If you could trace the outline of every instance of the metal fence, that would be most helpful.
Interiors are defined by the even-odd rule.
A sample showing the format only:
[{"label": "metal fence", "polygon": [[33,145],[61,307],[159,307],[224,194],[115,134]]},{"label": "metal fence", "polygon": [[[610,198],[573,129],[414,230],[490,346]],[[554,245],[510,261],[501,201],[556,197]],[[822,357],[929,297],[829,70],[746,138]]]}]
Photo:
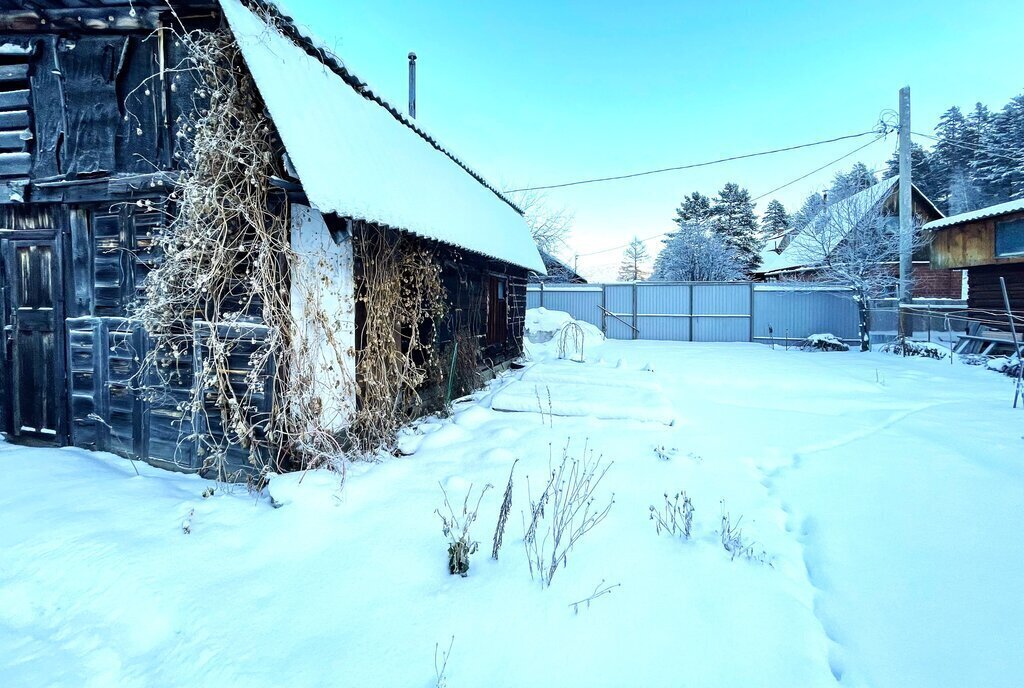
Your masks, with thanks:
[{"label": "metal fence", "polygon": [[783,286],[746,282],[636,282],[579,285],[571,284],[530,284],[527,291],[527,307],[566,311],[574,317],[599,327],[609,338],[709,342],[796,342],[811,334],[828,332],[850,342],[859,342],[857,308],[850,291],[841,288],[788,285]]}]

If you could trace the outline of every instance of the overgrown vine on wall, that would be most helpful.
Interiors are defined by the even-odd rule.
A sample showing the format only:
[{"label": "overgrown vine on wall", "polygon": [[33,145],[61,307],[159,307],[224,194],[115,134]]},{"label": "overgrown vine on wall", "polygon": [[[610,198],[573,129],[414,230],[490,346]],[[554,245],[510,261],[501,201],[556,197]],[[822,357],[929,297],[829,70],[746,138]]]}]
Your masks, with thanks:
[{"label": "overgrown vine on wall", "polygon": [[441,267],[434,252],[420,241],[364,224],[352,237],[359,267],[356,276],[356,298],[364,315],[360,345],[356,354],[360,403],[349,431],[355,449],[362,454],[392,448],[397,430],[422,409],[421,391],[426,382],[440,377],[443,362],[439,360],[436,347],[437,323],[447,313],[446,293],[441,281]]},{"label": "overgrown vine on wall", "polygon": [[[227,451],[232,444],[245,448],[258,478],[267,471],[332,462],[343,452],[338,438],[316,420],[323,401],[308,395],[315,368],[302,359],[310,354],[294,342],[296,329],[291,308],[290,271],[296,259],[291,246],[288,202],[271,184],[272,176],[283,176],[273,128],[238,47],[228,30],[187,32],[176,37],[186,48],[188,64],[175,70],[177,78],[184,74],[197,81],[195,110],[176,121],[181,172],[169,199],[167,227],[155,239],[163,260],[147,277],[145,294],[130,314],[142,322],[154,345],[143,363],[140,378],[151,396],[166,395],[180,371],[179,361],[202,351],[202,365],[196,371],[188,400],[177,403],[185,426],[194,429],[185,439],[196,442],[204,467],[228,479]],[[260,404],[271,379],[270,404]],[[210,325],[197,328],[196,320]]]}]

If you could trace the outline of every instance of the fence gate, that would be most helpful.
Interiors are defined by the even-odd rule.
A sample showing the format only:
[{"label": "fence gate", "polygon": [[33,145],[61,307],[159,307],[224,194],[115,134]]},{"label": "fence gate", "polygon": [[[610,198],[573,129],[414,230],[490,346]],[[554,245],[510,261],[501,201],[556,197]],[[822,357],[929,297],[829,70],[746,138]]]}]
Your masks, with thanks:
[{"label": "fence gate", "polygon": [[574,318],[595,324],[611,339],[638,339],[663,341],[793,343],[815,333],[829,332],[848,342],[858,342],[858,321],[856,305],[849,290],[843,288],[737,282],[637,282],[578,285],[574,284],[539,284],[527,286],[527,308],[542,307],[569,312]]}]

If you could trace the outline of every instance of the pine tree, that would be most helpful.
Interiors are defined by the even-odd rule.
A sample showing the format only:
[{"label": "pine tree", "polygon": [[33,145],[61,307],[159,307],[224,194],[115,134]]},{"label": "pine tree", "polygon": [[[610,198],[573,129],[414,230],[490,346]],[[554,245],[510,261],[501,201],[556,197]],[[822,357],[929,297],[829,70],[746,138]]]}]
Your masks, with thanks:
[{"label": "pine tree", "polygon": [[709,219],[711,212],[711,201],[707,196],[695,191],[685,198],[676,211],[676,218],[673,220],[678,224],[691,223],[702,224]]},{"label": "pine tree", "polygon": [[971,149],[967,144],[966,139],[968,131],[967,120],[958,107],[953,106],[941,115],[935,129],[935,135],[938,140],[934,147],[933,156],[933,168],[937,177],[947,182],[957,170],[966,170],[970,165],[972,158]]},{"label": "pine tree", "polygon": [[980,189],[986,205],[1005,202],[1017,197],[1015,193],[1024,192],[1024,183],[1022,165],[1017,159],[1021,154],[1021,146],[1024,142],[1024,96],[1017,96],[1000,111],[989,117],[988,126],[983,129],[978,140],[978,154],[974,166],[974,180]]},{"label": "pine tree", "polygon": [[758,235],[757,219],[749,192],[734,183],[727,183],[713,201],[709,223],[709,228],[736,250],[739,258],[747,271],[752,271],[760,265],[760,251],[763,244]]},{"label": "pine tree", "polygon": [[624,251],[623,258],[619,268],[618,279],[625,281],[639,281],[646,280],[649,274],[643,264],[650,258],[645,244],[635,236]]},{"label": "pine tree", "polygon": [[678,230],[666,241],[655,262],[653,279],[660,280],[701,281],[727,281],[741,279],[744,275],[744,267],[737,255],[736,250],[708,228],[694,223],[681,223]]},{"label": "pine tree", "polygon": [[836,202],[849,197],[877,183],[877,179],[874,174],[864,163],[858,162],[847,172],[837,172],[833,178],[833,182],[828,191],[828,202]]},{"label": "pine tree", "polygon": [[811,193],[805,200],[799,210],[790,217],[790,227],[797,231],[802,229],[817,215],[825,208],[825,201],[821,194],[817,193]]},{"label": "pine tree", "polygon": [[[912,181],[929,199],[940,195],[945,184],[941,181],[936,179],[932,167],[931,155],[920,144],[911,143],[911,173]],[[884,178],[888,179],[899,175],[899,155],[897,150],[888,161]]]},{"label": "pine tree", "polygon": [[947,203],[948,214],[955,214],[972,211],[983,206],[982,196],[968,169],[954,171],[949,183],[949,195]]},{"label": "pine tree", "polygon": [[774,198],[768,205],[764,214],[761,220],[761,226],[762,236],[769,237],[777,236],[785,232],[789,228],[790,219],[782,203]]}]

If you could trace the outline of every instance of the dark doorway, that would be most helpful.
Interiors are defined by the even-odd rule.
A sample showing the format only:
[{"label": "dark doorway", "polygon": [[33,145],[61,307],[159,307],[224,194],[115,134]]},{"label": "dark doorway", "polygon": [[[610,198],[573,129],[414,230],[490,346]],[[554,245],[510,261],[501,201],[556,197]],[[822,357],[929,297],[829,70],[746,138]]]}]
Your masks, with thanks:
[{"label": "dark doorway", "polygon": [[55,230],[31,230],[18,232],[0,239],[0,259],[3,265],[4,286],[3,321],[3,387],[6,425],[13,437],[50,443],[64,443],[65,402],[62,269],[60,244]]},{"label": "dark doorway", "polygon": [[504,343],[507,338],[507,320],[508,316],[507,297],[507,281],[504,277],[488,276],[485,280],[487,299],[487,321],[486,344]]}]

